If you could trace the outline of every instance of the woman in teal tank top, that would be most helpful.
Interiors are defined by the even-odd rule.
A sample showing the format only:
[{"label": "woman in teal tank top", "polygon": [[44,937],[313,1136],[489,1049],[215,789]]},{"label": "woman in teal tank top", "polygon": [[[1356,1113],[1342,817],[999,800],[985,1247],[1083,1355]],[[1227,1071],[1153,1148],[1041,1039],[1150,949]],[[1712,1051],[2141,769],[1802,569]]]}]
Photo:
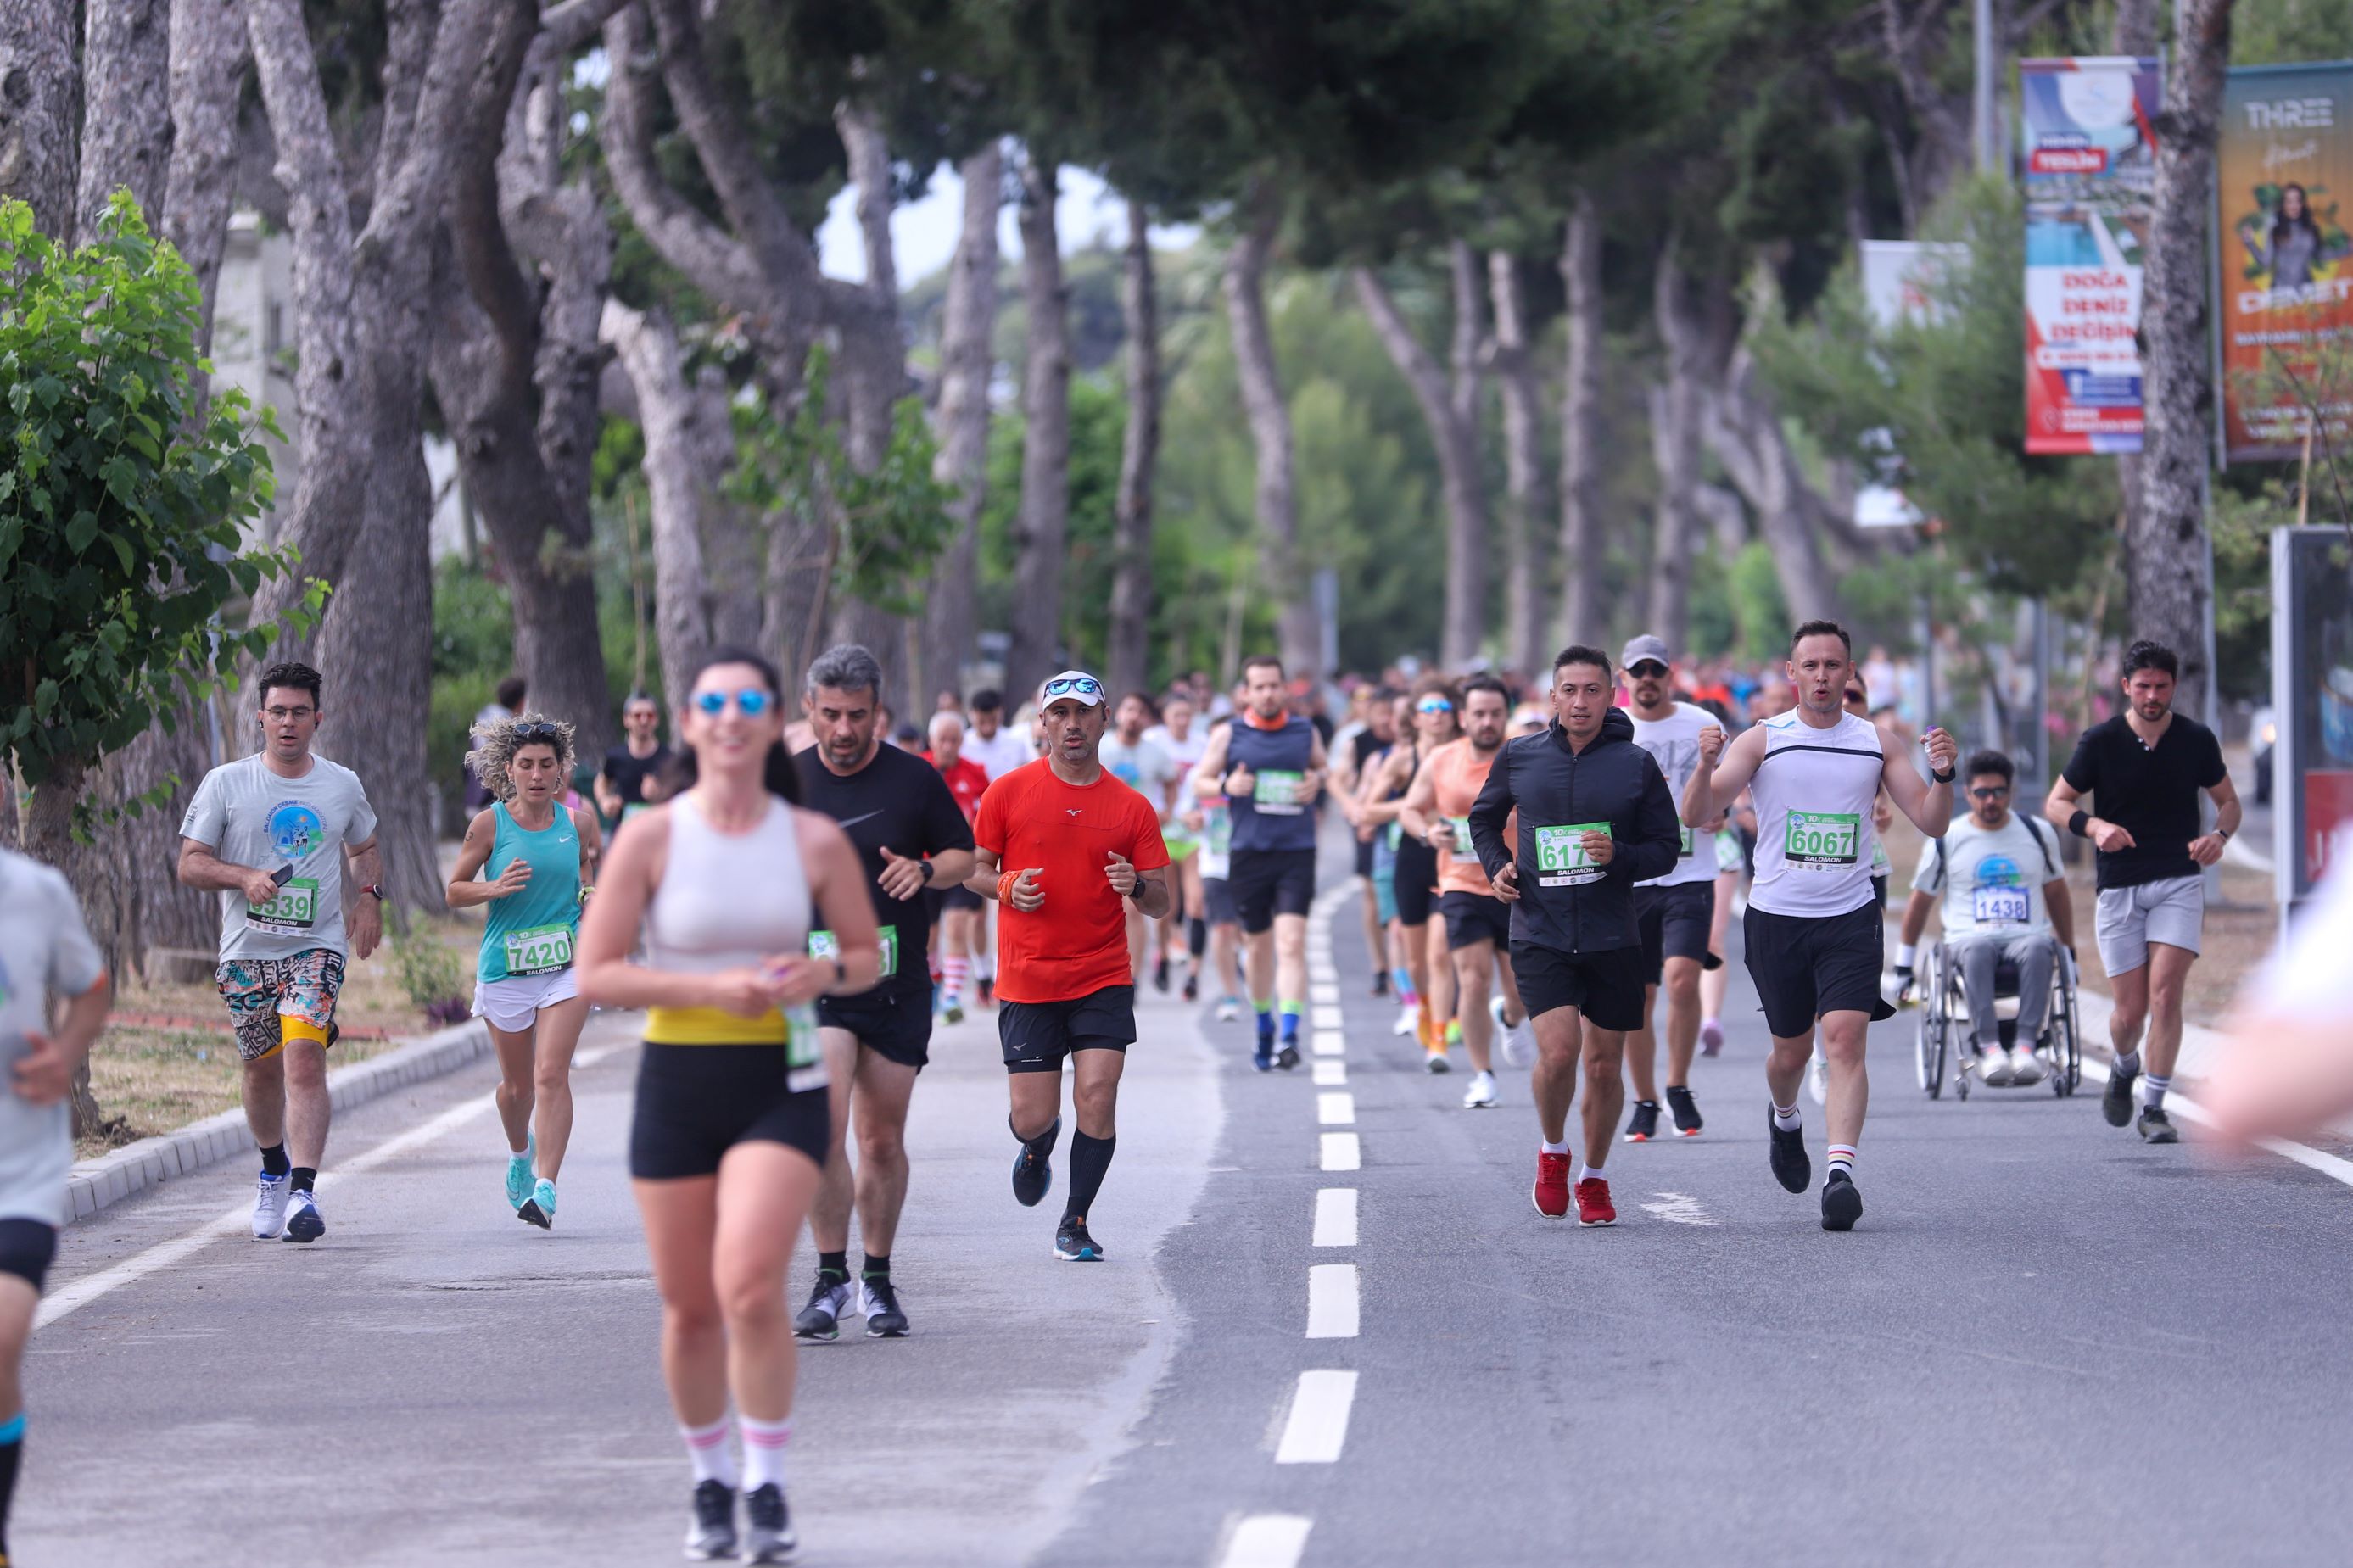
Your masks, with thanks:
[{"label": "woman in teal tank top", "polygon": [[494,791],[494,803],[470,821],[447,893],[450,909],[487,906],[473,1010],[489,1026],[502,1074],[495,1097],[510,1152],[505,1186],[509,1205],[527,1223],[551,1228],[556,1206],[555,1182],[574,1122],[569,1068],[589,1006],[575,986],[574,954],[580,916],[602,843],[595,812],[561,803],[573,762],[573,726],[528,713],[478,731],[467,763]]}]

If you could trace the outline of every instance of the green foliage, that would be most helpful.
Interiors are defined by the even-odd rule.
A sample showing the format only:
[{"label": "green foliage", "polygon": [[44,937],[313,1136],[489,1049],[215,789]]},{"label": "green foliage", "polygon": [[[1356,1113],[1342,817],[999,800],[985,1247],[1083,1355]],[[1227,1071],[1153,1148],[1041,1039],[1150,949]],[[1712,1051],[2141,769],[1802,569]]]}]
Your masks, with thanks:
[{"label": "green foliage", "polygon": [[[242,528],[270,504],[273,475],[260,433],[277,433],[267,409],[257,417],[240,393],[224,389],[192,426],[192,394],[203,364],[194,344],[201,301],[195,278],[173,247],[153,240],[127,192],[111,200],[96,242],[69,253],[37,232],[25,203],[0,199],[0,384],[7,405],[0,419],[0,746],[34,785],[94,763],[158,721],[171,725],[178,697],[230,673],[239,658],[263,655],[280,628],[217,631],[222,607],[295,564],[290,551],[242,550]],[[324,598],[315,583],[296,619],[307,626]]]},{"label": "green foliage", "polygon": [[[471,988],[468,967],[460,952],[441,940],[430,926],[419,921],[392,932],[388,943],[399,985],[413,1006],[444,1022],[453,1022],[465,1016],[464,997]],[[455,1017],[449,1016],[453,1002],[456,1005]]]},{"label": "green foliage", "polygon": [[2232,19],[2232,64],[2241,66],[2338,59],[2353,46],[2353,0],[2240,0]]},{"label": "green foliage", "polygon": [[[1107,654],[1110,597],[1118,480],[1126,415],[1124,397],[1107,378],[1097,375],[1074,375],[1070,389],[1069,506],[1064,559],[1062,635],[1075,661],[1099,668]],[[1020,611],[1013,601],[1025,421],[1017,415],[994,419],[990,430],[987,489],[980,523],[982,608],[985,624],[1008,626]]]},{"label": "green foliage", "polygon": [[453,556],[436,563],[433,606],[433,665],[427,735],[428,777],[441,797],[445,829],[454,834],[462,825],[463,760],[474,715],[493,700],[497,683],[513,671],[513,622],[508,592],[477,568]]}]

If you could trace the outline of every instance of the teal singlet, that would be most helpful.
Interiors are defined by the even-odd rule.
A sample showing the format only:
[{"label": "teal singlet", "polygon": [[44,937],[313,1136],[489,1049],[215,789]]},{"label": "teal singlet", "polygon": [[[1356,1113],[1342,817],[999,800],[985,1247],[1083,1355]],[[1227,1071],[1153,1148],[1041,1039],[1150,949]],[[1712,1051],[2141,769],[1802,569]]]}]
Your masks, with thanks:
[{"label": "teal singlet", "polygon": [[548,974],[571,966],[580,916],[580,846],[572,813],[558,805],[552,826],[536,832],[520,828],[502,802],[493,805],[495,833],[491,852],[479,877],[492,882],[519,858],[530,864],[531,879],[521,891],[490,901],[478,972],[481,982]]}]

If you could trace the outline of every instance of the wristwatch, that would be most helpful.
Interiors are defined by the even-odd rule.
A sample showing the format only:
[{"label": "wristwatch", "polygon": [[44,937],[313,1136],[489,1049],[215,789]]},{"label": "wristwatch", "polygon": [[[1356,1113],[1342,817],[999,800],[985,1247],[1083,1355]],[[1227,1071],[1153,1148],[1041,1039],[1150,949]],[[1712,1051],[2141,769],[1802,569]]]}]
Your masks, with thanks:
[{"label": "wristwatch", "polygon": [[364,885],[359,890],[365,893],[372,894],[380,903],[386,900],[386,895],[380,885]]},{"label": "wristwatch", "polygon": [[1934,783],[1939,784],[1950,784],[1957,776],[1957,768],[1941,773],[1933,770],[1929,775]]},{"label": "wristwatch", "polygon": [[835,973],[834,984],[837,988],[847,985],[847,965],[837,956],[832,962]]}]

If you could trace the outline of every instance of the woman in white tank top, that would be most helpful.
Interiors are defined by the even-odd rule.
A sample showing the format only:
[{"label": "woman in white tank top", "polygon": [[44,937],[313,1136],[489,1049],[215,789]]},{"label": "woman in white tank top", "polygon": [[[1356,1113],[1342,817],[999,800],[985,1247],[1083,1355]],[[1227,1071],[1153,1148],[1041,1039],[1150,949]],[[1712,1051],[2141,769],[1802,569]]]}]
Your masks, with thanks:
[{"label": "woman in white tank top", "polygon": [[[781,1562],[795,1544],[782,1479],[797,1365],[785,1287],[786,1267],[818,1184],[830,1138],[829,1099],[809,1007],[818,996],[865,990],[879,974],[879,937],[860,865],[847,837],[828,817],[795,808],[796,778],[780,742],[784,721],[777,673],[756,655],[723,649],[704,658],[678,710],[684,792],[631,820],[608,856],[579,941],[579,990],[596,1004],[648,1011],[630,1142],[630,1169],[664,1310],[662,1361],[695,1477],[687,1554],[702,1559],[737,1554],[737,1469],[726,1440],[731,1391],[744,1436],[744,1562]],[[823,955],[809,951],[815,913],[839,943]],[[629,961],[642,921],[647,961]]]}]

